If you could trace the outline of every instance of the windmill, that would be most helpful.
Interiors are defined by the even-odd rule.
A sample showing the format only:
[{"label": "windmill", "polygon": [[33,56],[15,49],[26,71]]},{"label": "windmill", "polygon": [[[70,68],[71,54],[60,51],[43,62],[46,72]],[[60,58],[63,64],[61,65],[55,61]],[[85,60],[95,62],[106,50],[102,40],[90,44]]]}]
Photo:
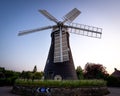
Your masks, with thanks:
[{"label": "windmill", "polygon": [[77,76],[75,70],[74,64],[70,47],[69,42],[69,34],[70,32],[73,33],[85,36],[97,38],[101,38],[102,33],[102,29],[97,27],[90,26],[81,24],[73,23],[72,22],[81,12],[76,8],[73,9],[63,17],[63,21],[59,21],[53,16],[48,12],[45,10],[39,10],[39,12],[45,16],[47,18],[55,23],[56,23],[56,25],[50,26],[42,27],[35,29],[26,30],[22,31],[18,34],[20,36],[35,32],[37,32],[48,29],[52,29],[51,38],[51,44],[48,56],[46,63],[46,65],[44,71],[44,75],[45,79],[62,79],[67,80],[71,79],[72,80],[76,80],[77,78]]}]

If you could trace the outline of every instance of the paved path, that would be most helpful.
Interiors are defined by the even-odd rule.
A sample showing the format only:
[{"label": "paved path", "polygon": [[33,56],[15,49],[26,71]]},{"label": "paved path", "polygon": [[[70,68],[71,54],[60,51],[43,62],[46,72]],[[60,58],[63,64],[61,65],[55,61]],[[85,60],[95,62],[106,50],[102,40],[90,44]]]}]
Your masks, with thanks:
[{"label": "paved path", "polygon": [[0,87],[0,96],[19,96],[21,95],[16,95],[11,93],[12,87],[4,86],[5,87]]},{"label": "paved path", "polygon": [[120,96],[120,88],[108,88],[108,89],[110,92],[110,94],[106,96]]},{"label": "paved path", "polygon": [[[19,96],[21,95],[16,95],[11,93],[12,87],[4,86],[6,87],[0,87],[0,96]],[[106,96],[120,96],[120,88],[108,88],[108,89],[111,93],[108,95]]]}]

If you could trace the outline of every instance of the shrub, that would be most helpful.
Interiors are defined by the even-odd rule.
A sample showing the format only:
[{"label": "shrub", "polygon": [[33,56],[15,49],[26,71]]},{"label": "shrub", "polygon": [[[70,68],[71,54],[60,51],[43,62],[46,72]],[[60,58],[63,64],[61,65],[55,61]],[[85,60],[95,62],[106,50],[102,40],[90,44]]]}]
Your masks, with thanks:
[{"label": "shrub", "polygon": [[120,87],[120,79],[116,77],[112,76],[110,76],[106,79],[107,81],[107,86],[114,87]]},{"label": "shrub", "polygon": [[5,84],[5,78],[0,78],[0,86],[4,86]]}]

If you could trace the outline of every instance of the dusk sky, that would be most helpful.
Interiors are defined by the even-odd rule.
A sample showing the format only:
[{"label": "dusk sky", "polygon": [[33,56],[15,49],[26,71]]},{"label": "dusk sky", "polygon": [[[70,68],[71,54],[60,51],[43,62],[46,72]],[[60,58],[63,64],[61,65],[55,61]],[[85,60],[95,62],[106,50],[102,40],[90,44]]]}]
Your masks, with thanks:
[{"label": "dusk sky", "polygon": [[102,34],[102,38],[100,39],[93,38],[74,34],[70,33],[70,44],[74,62],[75,68],[80,65],[84,70],[84,67],[87,62],[103,64],[101,65],[105,66],[108,73],[113,73],[115,67],[119,70],[120,70],[120,0],[0,0],[0,67],[4,67],[7,69],[18,71],[24,71],[22,70],[29,71],[27,70],[32,71],[35,65],[37,66],[38,71],[43,71],[46,63],[46,61],[48,54],[51,41],[51,36],[50,38],[51,30],[46,30],[22,36],[17,36],[18,32],[23,30],[32,29],[46,26],[50,25],[54,25],[55,23],[49,20],[40,13],[37,11],[40,9],[45,9],[59,20],[62,21],[62,17],[65,15],[74,8],[80,9],[81,13],[73,22],[76,23],[99,27],[103,29]]}]

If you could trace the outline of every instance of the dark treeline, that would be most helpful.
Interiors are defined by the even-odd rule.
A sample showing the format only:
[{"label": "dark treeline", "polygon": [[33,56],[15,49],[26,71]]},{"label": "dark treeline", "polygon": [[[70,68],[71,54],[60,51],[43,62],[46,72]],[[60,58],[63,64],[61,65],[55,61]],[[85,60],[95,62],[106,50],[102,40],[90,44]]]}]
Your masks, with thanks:
[{"label": "dark treeline", "polygon": [[[107,68],[102,65],[103,64],[88,63],[86,64],[84,69],[81,68],[81,66],[78,66],[76,69],[76,73],[78,77],[79,80],[88,79],[102,79],[107,81],[107,85],[113,87],[120,87],[120,78],[118,77],[113,76],[107,73],[106,69]],[[10,70],[5,70],[5,68],[0,67],[0,86],[9,85],[13,85],[16,79],[33,80],[31,81],[43,79],[44,75],[43,71],[39,72],[37,70],[37,66],[34,66],[33,70],[31,71],[27,71],[17,72]]]},{"label": "dark treeline", "polygon": [[79,65],[76,70],[76,72],[79,80],[80,79],[106,79],[109,75],[106,70],[106,69],[102,64],[88,63],[85,65],[85,67],[83,71],[82,69]]},{"label": "dark treeline", "polygon": [[0,86],[7,85],[13,85],[16,79],[20,76],[20,72],[16,72],[11,70],[5,70],[5,68],[0,67]]},{"label": "dark treeline", "polygon": [[18,72],[10,70],[6,70],[5,68],[1,67],[0,68],[0,86],[3,86],[8,85],[6,86],[10,85],[13,85],[16,79],[20,79],[29,80],[41,79],[43,76],[43,72],[41,71],[42,72],[37,72],[37,67],[35,66],[33,70],[34,71],[26,71]]},{"label": "dark treeline", "polygon": [[108,74],[106,70],[106,66],[105,68],[102,64],[88,63],[85,65],[84,71],[81,67],[82,66],[78,66],[76,70],[77,75],[79,80],[84,79],[102,79],[106,81],[107,81],[107,86],[114,87],[120,87],[120,73],[118,77],[117,76]]}]

